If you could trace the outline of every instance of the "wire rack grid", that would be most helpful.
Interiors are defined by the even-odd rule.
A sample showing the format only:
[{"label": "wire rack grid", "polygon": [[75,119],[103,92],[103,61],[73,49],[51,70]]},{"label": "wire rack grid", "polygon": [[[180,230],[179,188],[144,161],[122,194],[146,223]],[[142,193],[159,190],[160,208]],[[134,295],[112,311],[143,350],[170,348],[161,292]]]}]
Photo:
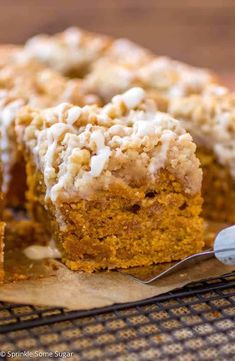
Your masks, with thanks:
[{"label": "wire rack grid", "polygon": [[[159,360],[191,361],[202,360],[216,361],[221,360],[235,360],[235,272],[220,278],[213,279],[190,285],[182,289],[144,301],[92,310],[71,312],[61,308],[51,308],[1,303],[0,310],[0,359],[7,360],[14,355],[16,359],[52,360],[57,358],[83,361],[114,360],[120,361]],[[29,352],[24,356],[23,351]]]}]

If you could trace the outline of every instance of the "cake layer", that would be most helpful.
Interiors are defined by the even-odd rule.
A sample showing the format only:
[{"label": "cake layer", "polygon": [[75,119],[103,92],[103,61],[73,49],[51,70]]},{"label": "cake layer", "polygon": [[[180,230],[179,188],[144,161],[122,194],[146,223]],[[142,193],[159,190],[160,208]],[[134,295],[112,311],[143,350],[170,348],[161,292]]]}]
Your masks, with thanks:
[{"label": "cake layer", "polygon": [[17,120],[16,132],[23,147],[27,166],[28,197],[28,207],[34,218],[42,223],[58,244],[66,264],[74,270],[92,271],[103,268],[111,268],[135,266],[180,259],[201,249],[203,245],[202,234],[202,222],[199,216],[201,205],[200,189],[202,176],[198,160],[195,155],[195,147],[189,134],[169,115],[157,112],[153,102],[146,99],[142,88],[133,88],[124,94],[114,97],[111,103],[102,108],[95,106],[80,107],[64,104],[54,108],[40,111],[28,108],[21,112]]},{"label": "cake layer", "polygon": [[230,172],[229,168],[220,164],[216,158],[215,154],[212,151],[202,147],[198,147],[197,154],[201,162],[203,173],[202,193],[204,201],[203,204],[203,215],[206,219],[233,224],[235,223],[235,181]]},{"label": "cake layer", "polygon": [[184,193],[181,186],[173,176],[166,172],[161,171],[157,183],[136,188],[110,187],[109,191],[97,192],[96,198],[90,201],[82,199],[76,202],[64,202],[57,206],[49,202],[45,203],[46,189],[42,186],[43,182],[42,174],[36,172],[35,164],[28,159],[28,181],[29,189],[28,196],[30,212],[34,218],[41,223],[48,232],[56,238],[58,247],[62,253],[65,264],[73,270],[93,271],[101,269],[126,268],[133,266],[147,265],[181,259],[191,254],[201,251],[203,244],[202,232],[203,228],[202,220],[199,216],[202,201],[200,195],[189,196]]}]

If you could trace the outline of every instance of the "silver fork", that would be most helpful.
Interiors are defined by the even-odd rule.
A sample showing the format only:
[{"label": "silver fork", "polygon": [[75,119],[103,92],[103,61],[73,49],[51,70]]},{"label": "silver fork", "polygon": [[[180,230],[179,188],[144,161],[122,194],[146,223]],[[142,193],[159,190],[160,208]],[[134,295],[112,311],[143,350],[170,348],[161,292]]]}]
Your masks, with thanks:
[{"label": "silver fork", "polygon": [[215,257],[221,262],[226,265],[235,265],[235,226],[231,226],[224,229],[218,233],[215,239],[213,248],[190,256],[180,261],[150,266],[151,267],[140,267],[129,269],[124,271],[120,270],[121,272],[126,274],[137,281],[143,284],[149,284],[169,274],[180,270],[190,266],[191,265],[213,257]]}]

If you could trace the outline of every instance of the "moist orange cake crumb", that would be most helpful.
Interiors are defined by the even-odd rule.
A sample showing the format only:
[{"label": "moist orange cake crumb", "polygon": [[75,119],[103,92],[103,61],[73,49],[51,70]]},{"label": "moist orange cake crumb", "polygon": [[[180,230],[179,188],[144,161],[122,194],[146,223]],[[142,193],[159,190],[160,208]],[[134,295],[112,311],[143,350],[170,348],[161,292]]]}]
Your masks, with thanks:
[{"label": "moist orange cake crumb", "polygon": [[114,97],[112,102],[101,108],[95,105],[80,107],[64,103],[54,108],[39,110],[27,107],[18,114],[16,130],[19,142],[22,146],[27,166],[28,200],[28,208],[34,219],[42,223],[56,241],[66,265],[73,270],[93,271],[103,269],[124,268],[180,259],[203,249],[203,227],[200,215],[202,199],[200,195],[202,174],[195,153],[195,146],[189,134],[183,129],[178,121],[163,113],[157,112],[153,101],[148,100],[142,88],[133,88],[125,93]]}]

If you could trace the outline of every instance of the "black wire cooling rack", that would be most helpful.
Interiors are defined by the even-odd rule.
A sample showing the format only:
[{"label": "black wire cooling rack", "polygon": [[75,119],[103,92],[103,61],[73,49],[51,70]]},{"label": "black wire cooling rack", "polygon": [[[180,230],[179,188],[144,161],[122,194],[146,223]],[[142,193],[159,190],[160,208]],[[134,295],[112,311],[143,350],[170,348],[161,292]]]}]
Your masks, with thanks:
[{"label": "black wire cooling rack", "polygon": [[13,359],[21,360],[36,359],[44,360],[59,359],[103,361],[114,360],[122,361],[157,360],[191,361],[198,360],[208,360],[212,361],[223,360],[235,360],[235,272],[222,277],[192,284],[180,290],[175,291],[150,299],[134,303],[113,305],[114,306],[86,311],[71,312],[61,308],[50,308],[2,303],[0,305],[0,359],[4,360]]}]

